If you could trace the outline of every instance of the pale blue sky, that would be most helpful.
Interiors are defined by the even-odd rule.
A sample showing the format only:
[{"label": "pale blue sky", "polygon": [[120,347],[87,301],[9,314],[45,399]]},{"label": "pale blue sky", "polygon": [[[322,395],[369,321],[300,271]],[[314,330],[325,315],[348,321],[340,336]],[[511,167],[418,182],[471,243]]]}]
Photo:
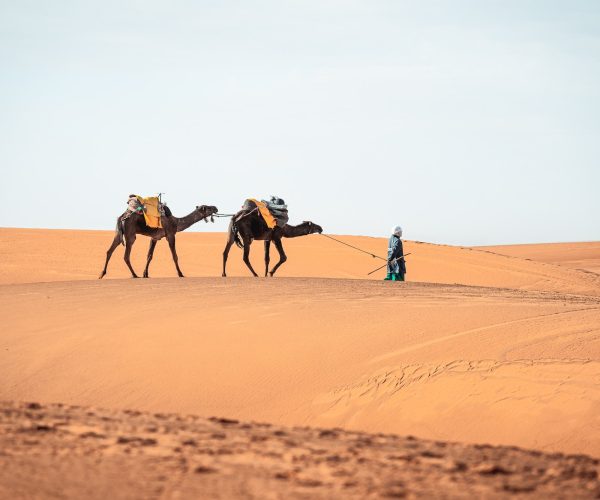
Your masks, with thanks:
[{"label": "pale blue sky", "polygon": [[[600,240],[600,1],[325,1],[52,1],[0,0],[0,166],[2,170],[0,226],[112,229],[130,191],[148,196],[162,190],[176,215],[185,215],[197,204],[215,204],[224,212],[236,211],[246,197],[281,196],[289,203],[292,223],[310,219],[321,224],[328,233],[386,236],[391,225],[402,224],[407,239],[466,245],[525,242]],[[214,225],[198,225],[199,230],[226,230],[226,219]]]}]

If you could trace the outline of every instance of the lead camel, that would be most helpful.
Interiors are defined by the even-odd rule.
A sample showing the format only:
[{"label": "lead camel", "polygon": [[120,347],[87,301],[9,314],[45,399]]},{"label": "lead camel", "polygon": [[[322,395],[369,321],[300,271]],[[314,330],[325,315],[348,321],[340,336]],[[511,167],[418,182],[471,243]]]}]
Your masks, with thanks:
[{"label": "lead camel", "polygon": [[144,278],[148,278],[148,271],[153,255],[156,243],[165,236],[170,248],[177,272],[179,277],[184,277],[178,264],[178,257],[176,251],[175,237],[176,233],[184,230],[201,220],[205,220],[218,212],[217,207],[204,205],[196,207],[194,211],[183,217],[174,217],[169,208],[164,206],[165,215],[160,217],[162,228],[150,228],[146,223],[143,214],[133,213],[121,223],[123,215],[117,219],[117,226],[114,239],[107,252],[105,265],[99,277],[101,279],[106,275],[108,263],[115,249],[121,244],[125,245],[124,259],[134,279],[138,277],[131,264],[130,259],[131,250],[138,234],[151,238],[146,265],[143,275]]},{"label": "lead camel", "polygon": [[[243,250],[243,259],[246,265],[252,273],[254,277],[258,277],[251,264],[249,258],[250,247],[253,240],[263,240],[265,252],[265,275],[273,276],[277,270],[287,259],[282,243],[282,238],[292,238],[317,233],[322,233],[322,227],[310,221],[306,221],[296,226],[287,224],[283,227],[277,226],[269,228],[264,220],[257,210],[242,210],[233,217],[229,225],[227,242],[223,254],[223,269],[222,276],[226,278],[226,265],[230,248],[234,243]],[[280,256],[278,263],[269,272],[270,252],[270,243],[273,242]]]}]

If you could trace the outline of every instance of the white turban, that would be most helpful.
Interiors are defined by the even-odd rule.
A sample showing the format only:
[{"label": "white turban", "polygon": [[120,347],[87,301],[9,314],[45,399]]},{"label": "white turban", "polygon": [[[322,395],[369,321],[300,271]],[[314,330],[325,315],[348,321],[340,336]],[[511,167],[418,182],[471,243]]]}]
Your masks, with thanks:
[{"label": "white turban", "polygon": [[396,235],[399,237],[403,236],[402,235],[402,227],[398,225],[392,228],[392,234]]}]

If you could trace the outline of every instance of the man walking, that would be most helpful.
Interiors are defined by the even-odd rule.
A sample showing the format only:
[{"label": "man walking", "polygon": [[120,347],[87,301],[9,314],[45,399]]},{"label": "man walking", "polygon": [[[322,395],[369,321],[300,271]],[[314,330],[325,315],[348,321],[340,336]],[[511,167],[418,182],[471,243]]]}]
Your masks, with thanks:
[{"label": "man walking", "polygon": [[392,234],[390,237],[388,247],[388,256],[387,275],[385,280],[400,281],[405,281],[406,268],[403,249],[403,245],[401,240],[402,232],[402,228],[399,226],[395,226],[392,230]]}]

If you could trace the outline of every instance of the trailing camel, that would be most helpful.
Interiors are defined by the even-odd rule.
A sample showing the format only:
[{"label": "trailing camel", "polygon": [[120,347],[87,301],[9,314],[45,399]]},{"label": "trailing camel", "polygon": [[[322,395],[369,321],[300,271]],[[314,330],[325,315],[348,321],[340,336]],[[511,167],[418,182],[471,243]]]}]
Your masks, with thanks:
[{"label": "trailing camel", "polygon": [[143,213],[131,213],[128,218],[122,221],[124,214],[117,219],[117,225],[114,239],[108,250],[105,265],[98,279],[102,279],[106,275],[108,263],[115,249],[121,244],[125,245],[124,259],[134,279],[138,277],[131,264],[130,259],[131,250],[138,234],[151,237],[146,266],[143,274],[143,278],[148,278],[148,271],[157,241],[166,236],[179,278],[184,276],[178,264],[178,257],[176,252],[175,237],[176,233],[184,230],[192,225],[217,213],[217,207],[203,205],[196,207],[194,211],[184,217],[175,217],[167,206],[164,206],[165,215],[161,216],[161,222],[162,228],[152,228],[147,225]]},{"label": "trailing camel", "polygon": [[[223,269],[222,276],[226,278],[226,265],[230,248],[234,243],[243,250],[243,259],[246,265],[252,273],[254,277],[258,277],[251,264],[249,259],[250,247],[253,240],[263,240],[265,252],[265,277],[268,275],[273,276],[277,270],[287,259],[282,243],[282,238],[292,238],[317,233],[322,233],[322,227],[309,221],[305,221],[301,224],[296,226],[287,224],[282,227],[276,226],[271,230],[257,210],[249,210],[243,210],[233,216],[228,229],[228,239],[223,254]],[[273,242],[280,256],[280,260],[269,272],[270,252],[270,243]]]}]

